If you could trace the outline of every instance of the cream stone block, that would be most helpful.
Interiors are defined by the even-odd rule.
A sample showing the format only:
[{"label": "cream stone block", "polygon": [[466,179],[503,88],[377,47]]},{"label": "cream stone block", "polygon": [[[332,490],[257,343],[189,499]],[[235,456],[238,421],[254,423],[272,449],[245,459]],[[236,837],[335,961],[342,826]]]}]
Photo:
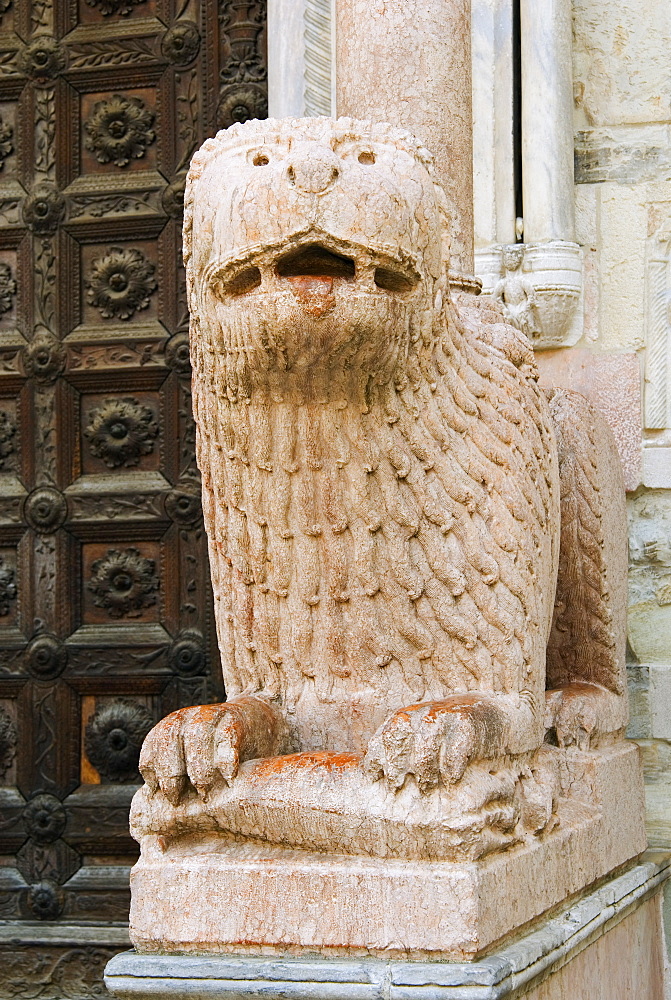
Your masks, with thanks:
[{"label": "cream stone block", "polygon": [[671,665],[651,664],[649,669],[651,724],[651,734],[653,738],[659,738],[671,741]]},{"label": "cream stone block", "polygon": [[630,645],[639,661],[646,664],[669,664],[671,658],[671,494],[664,492],[646,492],[629,502],[629,596],[628,633]]},{"label": "cream stone block", "polygon": [[601,199],[599,244],[600,248],[601,294],[601,346],[607,350],[639,349],[645,345],[645,304],[642,292],[645,284],[645,244],[648,222],[648,212],[644,190],[634,186],[604,184]]},{"label": "cream stone block", "polygon": [[626,489],[631,491],[637,488],[641,480],[641,400],[639,359],[633,354],[611,355],[593,352],[583,348],[573,348],[569,351],[563,350],[538,352],[536,357],[542,385],[569,387],[586,396],[604,415],[613,432],[622,464]]},{"label": "cream stone block", "polygon": [[645,486],[654,489],[671,489],[671,446],[663,447],[647,447],[643,449],[643,468],[642,481]]},{"label": "cream stone block", "polygon": [[668,71],[668,40],[671,35],[671,8],[658,0],[630,0],[626,5],[617,0],[573,0],[574,76],[578,106],[583,120],[593,125],[619,124],[667,121],[671,118],[671,87]]},{"label": "cream stone block", "polygon": [[584,247],[595,247],[598,239],[598,213],[600,186],[595,184],[576,184],[574,188],[575,204],[575,238],[577,243]]},{"label": "cream stone block", "polygon": [[671,840],[671,817],[669,807],[671,800],[671,744],[668,740],[637,740],[642,753],[645,783],[646,826],[648,841],[652,848],[667,848]]}]

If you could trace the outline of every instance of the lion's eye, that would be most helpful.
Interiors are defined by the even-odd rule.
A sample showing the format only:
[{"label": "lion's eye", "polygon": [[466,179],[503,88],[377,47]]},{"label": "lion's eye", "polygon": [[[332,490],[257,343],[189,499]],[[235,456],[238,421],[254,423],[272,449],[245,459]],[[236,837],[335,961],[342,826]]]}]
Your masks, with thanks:
[{"label": "lion's eye", "polygon": [[265,153],[259,152],[253,158],[253,165],[258,166],[265,166],[269,164],[269,157]]},{"label": "lion's eye", "polygon": [[365,150],[360,152],[358,158],[359,163],[366,165],[371,165],[375,163],[376,159],[375,154],[369,150]]}]

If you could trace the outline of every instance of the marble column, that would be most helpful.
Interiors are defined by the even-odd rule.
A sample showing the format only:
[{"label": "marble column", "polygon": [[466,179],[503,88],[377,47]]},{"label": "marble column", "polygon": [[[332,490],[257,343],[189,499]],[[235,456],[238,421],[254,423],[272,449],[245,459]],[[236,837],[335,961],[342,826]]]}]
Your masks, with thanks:
[{"label": "marble column", "polygon": [[407,128],[420,138],[435,155],[438,174],[446,190],[452,219],[452,265],[455,270],[470,273],[473,269],[473,185],[470,0],[336,0],[336,107],[338,115],[376,119]]},{"label": "marble column", "polygon": [[333,33],[333,0],[268,0],[268,70],[269,116],[277,118],[322,115],[330,116],[334,114]]},{"label": "marble column", "polygon": [[515,243],[515,194],[513,132],[513,47],[512,0],[472,0],[473,96],[474,230],[476,252],[497,244]]},{"label": "marble column", "polygon": [[574,146],[572,72],[572,28],[570,0],[521,0],[522,132],[524,243],[533,243],[553,240],[574,241]]}]

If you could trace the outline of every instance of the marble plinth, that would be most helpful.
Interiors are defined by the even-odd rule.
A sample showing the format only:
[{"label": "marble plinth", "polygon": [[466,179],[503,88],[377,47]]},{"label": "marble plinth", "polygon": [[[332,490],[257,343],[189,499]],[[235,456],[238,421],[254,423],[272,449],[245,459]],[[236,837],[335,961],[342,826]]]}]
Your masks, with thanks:
[{"label": "marble plinth", "polygon": [[315,952],[330,956],[362,956],[454,960],[472,959],[499,940],[631,860],[645,850],[644,811],[638,749],[634,744],[621,743],[600,751],[564,750],[562,786],[571,792],[560,801],[556,828],[512,849],[492,854],[474,862],[429,861],[326,853],[278,847],[270,843],[237,842],[221,834],[193,833],[170,839],[149,835],[141,837],[142,855],[131,876],[132,899],[130,922],[131,940],[140,952],[298,953]]},{"label": "marble plinth", "polygon": [[374,959],[283,958],[275,956],[197,956],[118,954],[107,966],[105,980],[108,990],[121,1000],[162,1000],[218,997],[222,1000],[256,1000],[260,997],[278,1000],[497,1000],[514,995],[532,1000],[573,1000],[586,995],[592,1000],[624,1000],[633,996],[663,1000],[663,952],[660,899],[661,886],[671,873],[671,858],[661,855],[649,855],[642,862],[608,880],[481,960],[465,963],[409,962]]}]

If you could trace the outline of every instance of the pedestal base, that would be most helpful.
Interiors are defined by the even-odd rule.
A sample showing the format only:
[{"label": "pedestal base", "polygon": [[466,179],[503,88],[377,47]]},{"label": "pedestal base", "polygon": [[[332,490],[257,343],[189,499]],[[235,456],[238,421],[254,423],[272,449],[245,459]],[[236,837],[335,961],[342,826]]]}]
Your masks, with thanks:
[{"label": "pedestal base", "polygon": [[476,958],[484,950],[639,855],[645,848],[643,791],[637,747],[622,743],[600,751],[562,751],[563,793],[554,830],[473,862],[407,860],[291,849],[251,841],[239,843],[216,832],[191,833],[164,843],[160,836],[142,836],[142,855],[131,876],[132,897],[130,931],[132,941],[139,952],[217,953],[299,955],[307,952],[336,957],[367,956],[416,960],[460,960]]},{"label": "pedestal base", "polygon": [[293,959],[255,956],[183,956],[120,954],[107,965],[105,981],[110,992],[122,1000],[203,1000],[212,996],[224,1000],[392,1000],[497,1000],[514,995],[532,1000],[574,1000],[584,996],[594,1000],[628,1000],[632,997],[664,1000],[661,885],[671,874],[671,858],[652,854],[648,859],[611,879],[546,920],[538,922],[511,943],[480,960],[468,963],[400,962],[378,959],[349,960],[308,957]]}]

